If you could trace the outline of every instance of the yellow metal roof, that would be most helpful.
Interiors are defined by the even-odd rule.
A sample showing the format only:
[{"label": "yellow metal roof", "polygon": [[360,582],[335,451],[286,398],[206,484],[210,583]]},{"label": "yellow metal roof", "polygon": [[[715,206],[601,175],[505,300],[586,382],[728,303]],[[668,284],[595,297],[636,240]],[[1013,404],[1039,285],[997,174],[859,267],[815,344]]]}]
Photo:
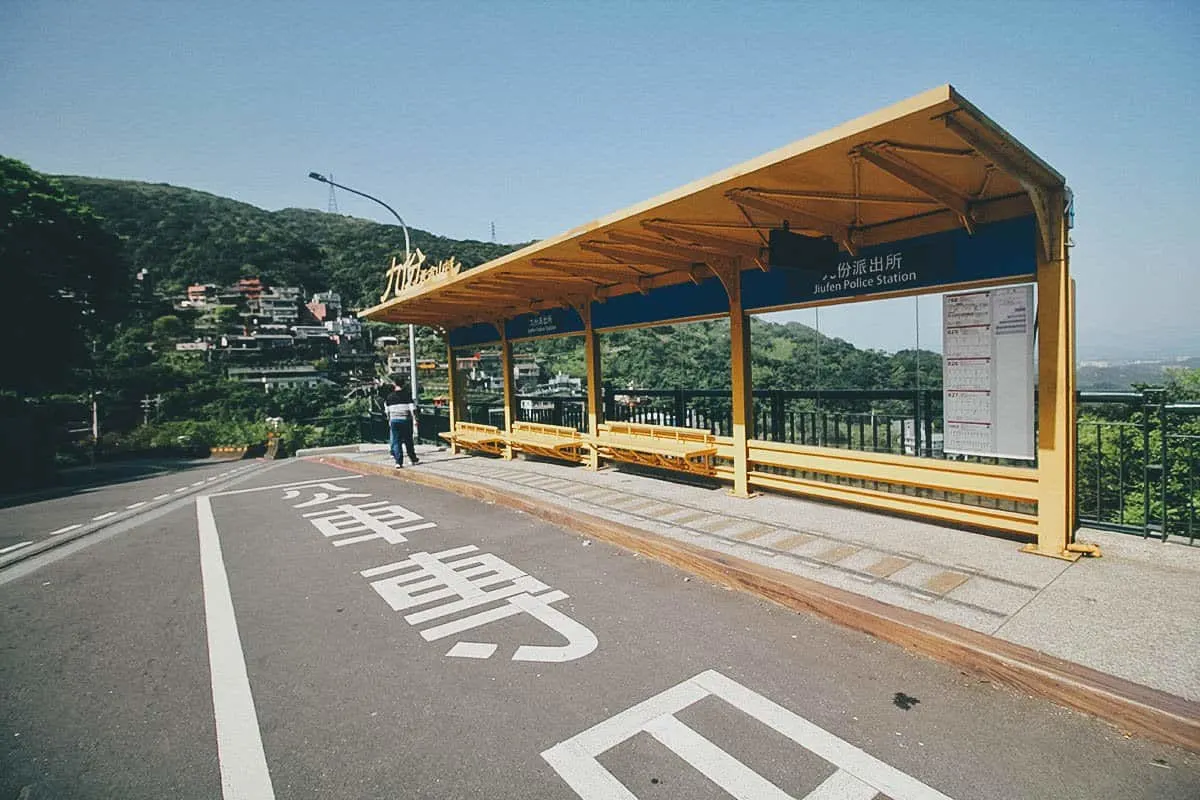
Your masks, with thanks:
[{"label": "yellow metal roof", "polygon": [[506,255],[470,270],[417,284],[359,315],[377,321],[426,324],[448,329],[481,321],[496,321],[527,312],[609,298],[712,276],[705,264],[737,258],[743,269],[765,268],[767,234],[786,220],[792,232],[831,237],[847,250],[1032,213],[1044,217],[1047,202],[1065,187],[1064,178],[957,93],[951,85],[945,85]]}]

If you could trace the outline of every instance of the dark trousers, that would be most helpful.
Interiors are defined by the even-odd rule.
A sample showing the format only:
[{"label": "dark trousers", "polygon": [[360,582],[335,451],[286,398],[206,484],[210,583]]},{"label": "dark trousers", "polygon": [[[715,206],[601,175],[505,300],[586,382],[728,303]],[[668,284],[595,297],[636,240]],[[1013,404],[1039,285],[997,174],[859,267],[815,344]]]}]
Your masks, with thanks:
[{"label": "dark trousers", "polygon": [[395,419],[390,421],[390,450],[393,458],[397,464],[403,464],[403,453],[405,449],[410,459],[414,464],[418,460],[414,451],[413,426],[411,419]]}]

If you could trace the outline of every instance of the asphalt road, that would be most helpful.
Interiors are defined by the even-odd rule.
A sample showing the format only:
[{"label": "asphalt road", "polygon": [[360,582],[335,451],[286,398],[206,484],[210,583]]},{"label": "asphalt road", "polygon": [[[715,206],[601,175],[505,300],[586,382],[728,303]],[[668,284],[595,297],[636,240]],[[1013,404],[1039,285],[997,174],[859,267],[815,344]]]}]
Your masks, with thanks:
[{"label": "asphalt road", "polygon": [[49,490],[21,495],[0,496],[0,558],[56,536],[72,536],[85,529],[111,524],[119,518],[130,517],[196,492],[207,483],[216,481],[235,473],[261,468],[256,462],[204,461],[157,461],[140,460],[99,465],[95,470],[73,469],[64,485]]},{"label": "asphalt road", "polygon": [[289,462],[210,484],[192,501],[122,522],[123,530],[75,552],[48,551],[0,574],[0,800],[11,797],[278,798],[705,798],[1196,798],[1200,780],[1199,759],[1168,747],[1128,738],[1103,723],[1003,689],[887,644],[710,584],[628,552],[581,538],[515,512],[384,477],[356,477],[319,464]]}]

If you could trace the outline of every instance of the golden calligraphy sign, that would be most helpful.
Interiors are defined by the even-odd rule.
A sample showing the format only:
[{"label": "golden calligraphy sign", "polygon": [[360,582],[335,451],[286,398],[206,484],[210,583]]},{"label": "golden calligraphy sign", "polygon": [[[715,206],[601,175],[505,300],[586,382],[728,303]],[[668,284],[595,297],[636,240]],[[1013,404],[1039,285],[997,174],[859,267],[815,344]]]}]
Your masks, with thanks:
[{"label": "golden calligraphy sign", "polygon": [[387,284],[381,302],[387,301],[389,297],[398,296],[418,287],[431,283],[444,281],[458,274],[463,265],[453,256],[425,267],[426,257],[419,248],[409,254],[402,263],[393,257],[390,265],[386,272]]}]

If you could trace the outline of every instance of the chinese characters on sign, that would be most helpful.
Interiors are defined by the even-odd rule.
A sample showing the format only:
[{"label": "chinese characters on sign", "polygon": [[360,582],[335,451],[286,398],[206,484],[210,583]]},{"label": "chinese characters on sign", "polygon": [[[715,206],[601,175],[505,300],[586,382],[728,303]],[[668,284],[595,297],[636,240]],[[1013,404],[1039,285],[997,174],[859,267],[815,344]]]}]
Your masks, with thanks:
[{"label": "chinese characters on sign", "polygon": [[[596,637],[590,630],[551,605],[569,597],[492,554],[481,552],[475,545],[467,545],[434,553],[415,552],[405,559],[361,571],[362,578],[374,579],[370,585],[394,611],[410,611],[404,618],[413,627],[436,623],[419,631],[424,641],[436,641],[524,613],[563,637],[565,645],[520,644],[511,657],[511,661],[568,662],[588,655],[599,645]],[[319,483],[284,489],[283,500],[302,500],[291,507],[298,509],[316,509],[302,515],[337,548],[377,540],[393,545],[407,543],[409,534],[438,527],[417,513],[388,501],[349,503],[370,498],[370,493],[356,493],[334,483]],[[500,648],[496,643],[459,640],[445,654],[450,657],[488,659]]]},{"label": "chinese characters on sign", "polygon": [[530,319],[528,325],[528,335],[532,336],[537,335],[542,335],[555,332],[558,326],[552,313],[542,313]]},{"label": "chinese characters on sign", "polygon": [[385,302],[391,297],[400,295],[416,287],[449,279],[459,273],[462,265],[452,256],[428,267],[424,266],[427,258],[419,248],[408,254],[405,261],[399,263],[394,256],[386,273],[387,283],[380,302]]},{"label": "chinese characters on sign", "polygon": [[945,296],[943,303],[943,339],[945,364],[943,382],[945,453],[1024,459],[1033,459],[1033,286],[1026,285]]},{"label": "chinese characters on sign", "polygon": [[916,271],[904,267],[904,252],[898,251],[874,256],[840,261],[835,272],[824,275],[814,286],[814,295],[821,296],[849,291],[860,292],[872,292],[898,290],[916,282],[918,276]]}]

